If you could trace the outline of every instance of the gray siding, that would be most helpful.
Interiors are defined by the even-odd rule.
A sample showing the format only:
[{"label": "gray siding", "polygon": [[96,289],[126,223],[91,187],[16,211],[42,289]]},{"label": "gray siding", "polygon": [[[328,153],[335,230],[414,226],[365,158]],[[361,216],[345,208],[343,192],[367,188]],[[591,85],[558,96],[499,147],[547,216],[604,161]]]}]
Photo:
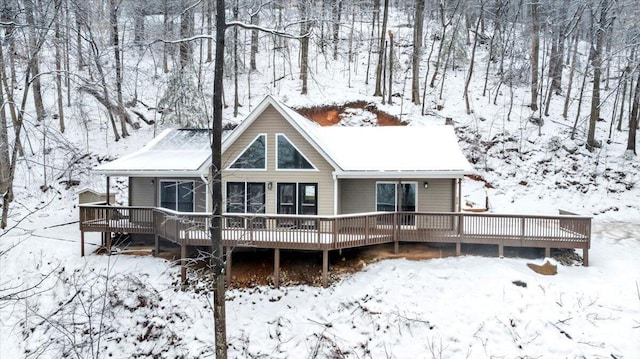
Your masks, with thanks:
[{"label": "gray siding", "polygon": [[129,177],[129,206],[156,206],[156,195],[155,178],[149,177]]},{"label": "gray siding", "polygon": [[[422,212],[450,212],[455,211],[455,179],[408,179],[401,182],[417,182],[417,211]],[[368,212],[372,212],[376,211],[376,182],[391,182],[387,179],[341,179],[339,182],[339,191],[340,213],[344,214]],[[423,185],[425,181],[429,184],[428,188],[424,189]]]},{"label": "gray siding", "polygon": [[[226,182],[273,182],[273,190],[266,190],[266,213],[277,213],[277,184],[286,182],[299,183],[318,183],[318,215],[334,215],[334,184],[332,174],[334,169],[311,144],[306,141],[302,135],[283,118],[277,110],[269,106],[223,154],[223,183],[223,195],[226,199]],[[283,133],[303,154],[318,170],[276,170],[276,137],[277,133]],[[262,133],[267,134],[267,170],[249,170],[227,169],[231,164],[257,136]]]},{"label": "gray siding", "polygon": [[207,199],[206,196],[206,184],[199,178],[166,178],[144,177],[131,177],[129,180],[129,205],[134,206],[148,206],[159,207],[159,192],[158,190],[160,181],[165,180],[169,180],[186,181],[190,180],[194,181],[194,211],[199,212],[205,212]]}]

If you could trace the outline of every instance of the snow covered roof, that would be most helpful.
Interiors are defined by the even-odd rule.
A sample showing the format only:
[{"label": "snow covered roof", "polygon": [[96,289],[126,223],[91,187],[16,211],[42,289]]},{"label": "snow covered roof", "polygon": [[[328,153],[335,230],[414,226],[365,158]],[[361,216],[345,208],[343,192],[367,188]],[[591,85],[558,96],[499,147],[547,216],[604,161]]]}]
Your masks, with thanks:
[{"label": "snow covered roof", "polygon": [[169,129],[164,131],[141,149],[110,162],[99,165],[93,170],[97,173],[113,176],[128,176],[132,177],[153,175],[162,176],[188,177],[206,175],[210,157],[210,131],[205,129]]},{"label": "snow covered roof", "polygon": [[337,172],[338,177],[392,177],[396,176],[409,177],[458,177],[471,172],[471,166],[460,150],[457,137],[452,126],[394,126],[372,127],[336,127],[332,126],[314,129],[321,145],[342,170]]},{"label": "snow covered roof", "polygon": [[[267,96],[236,129],[223,139],[222,148],[223,152],[271,105],[332,165],[338,178],[438,178],[456,178],[471,173],[471,166],[461,151],[452,126],[393,126],[371,127],[345,127],[341,126],[323,127],[308,119],[271,96]],[[112,176],[167,176],[186,177],[206,175],[210,159],[210,136],[208,130],[179,129],[165,131],[140,150],[108,163],[103,164],[95,168],[95,172]]]}]

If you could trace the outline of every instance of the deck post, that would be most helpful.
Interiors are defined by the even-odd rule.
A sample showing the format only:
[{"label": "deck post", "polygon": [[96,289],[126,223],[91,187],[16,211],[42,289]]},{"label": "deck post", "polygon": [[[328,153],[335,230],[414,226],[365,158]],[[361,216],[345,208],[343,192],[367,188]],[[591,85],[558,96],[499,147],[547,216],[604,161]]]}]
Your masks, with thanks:
[{"label": "deck post", "polygon": [[279,288],[280,280],[280,249],[275,247],[274,252],[274,286],[275,288]]},{"label": "deck post", "polygon": [[587,248],[583,248],[583,265],[584,267],[588,267],[589,265],[589,249]]},{"label": "deck post", "polygon": [[111,247],[112,241],[111,232],[107,232],[105,233],[106,241],[106,248],[108,255],[111,255]]},{"label": "deck post", "polygon": [[499,246],[498,250],[499,248],[499,257],[502,258],[504,257],[504,246],[502,242],[501,242],[497,245]]},{"label": "deck post", "polygon": [[227,287],[230,287],[231,283],[232,275],[232,251],[228,249],[230,248],[225,246],[224,250],[226,254],[225,269],[225,278]]},{"label": "deck post", "polygon": [[551,256],[551,248],[549,247],[545,247],[545,258],[550,258]]},{"label": "deck post", "polygon": [[461,254],[461,242],[459,241],[457,242],[456,243],[456,256],[460,256]]},{"label": "deck post", "polygon": [[81,257],[84,257],[85,255],[85,235],[84,231],[81,230]]},{"label": "deck post", "polygon": [[394,254],[398,254],[399,252],[399,248],[398,237],[399,233],[400,221],[398,220],[399,214],[398,212],[395,212],[393,217],[394,221],[393,232],[394,250]]},{"label": "deck post", "polygon": [[187,246],[183,244],[181,246],[181,290],[185,290],[186,288],[186,276],[187,272],[186,267],[187,262],[186,258],[187,252]]},{"label": "deck post", "polygon": [[322,279],[322,284],[324,288],[328,287],[328,250],[323,250],[323,260]]},{"label": "deck post", "polygon": [[155,234],[154,254],[154,256],[158,256],[159,252],[159,238],[158,234]]}]

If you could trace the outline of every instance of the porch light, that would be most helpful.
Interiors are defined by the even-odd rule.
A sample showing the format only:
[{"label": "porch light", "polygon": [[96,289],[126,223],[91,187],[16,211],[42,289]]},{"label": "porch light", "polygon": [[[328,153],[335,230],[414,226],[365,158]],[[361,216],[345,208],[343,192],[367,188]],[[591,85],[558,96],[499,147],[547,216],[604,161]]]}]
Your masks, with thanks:
[{"label": "porch light", "polygon": [[426,189],[428,188],[428,182],[425,181],[423,184],[425,190]]},{"label": "porch light", "polygon": [[272,190],[273,186],[273,182],[268,182],[267,185],[268,190]]}]

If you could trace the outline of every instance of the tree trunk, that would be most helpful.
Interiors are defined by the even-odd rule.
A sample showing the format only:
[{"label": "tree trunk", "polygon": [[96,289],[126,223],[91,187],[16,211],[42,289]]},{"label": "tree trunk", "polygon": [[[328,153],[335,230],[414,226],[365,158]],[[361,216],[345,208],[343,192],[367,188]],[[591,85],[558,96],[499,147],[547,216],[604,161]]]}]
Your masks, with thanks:
[{"label": "tree trunk", "polygon": [[36,111],[36,117],[38,122],[44,121],[45,113],[43,102],[39,68],[39,50],[37,49],[39,40],[37,37],[38,32],[36,31],[39,26],[36,22],[34,16],[34,5],[33,0],[25,0],[24,3],[25,8],[24,10],[27,23],[29,27],[28,41],[29,43],[29,57],[30,55],[29,63],[31,67],[33,95],[34,104]]},{"label": "tree trunk", "polygon": [[473,45],[468,74],[466,80],[464,90],[464,95],[467,115],[471,114],[470,102],[469,101],[468,88],[473,74],[475,58],[475,54],[477,46],[478,40],[478,32],[482,17],[482,14],[484,10],[484,4],[485,3],[481,2],[480,14],[476,23],[474,35],[474,40]]},{"label": "tree trunk", "polygon": [[389,71],[388,84],[388,103],[390,106],[393,102],[392,99],[393,93],[392,89],[393,81],[393,65],[394,47],[394,43],[393,34],[390,29],[388,32],[389,40],[389,63],[388,67]]},{"label": "tree trunk", "polygon": [[[193,31],[194,25],[194,10],[192,1],[188,0],[181,0],[181,9],[182,9],[180,21],[180,37],[184,40],[193,37],[194,33]],[[182,70],[193,62],[193,48],[192,41],[181,41],[179,46],[180,60],[180,66]]]},{"label": "tree trunk", "polygon": [[577,54],[578,56],[577,46],[579,42],[580,34],[579,30],[576,32],[571,63],[571,68],[569,76],[568,85],[565,97],[564,105],[563,110],[563,117],[566,119],[568,115],[568,110],[573,84],[575,71],[577,66],[578,66],[577,61]]},{"label": "tree trunk", "polygon": [[417,105],[420,105],[420,90],[419,86],[420,74],[420,67],[422,47],[424,16],[424,0],[416,0],[414,20],[415,22],[413,36],[413,45],[412,68],[412,102]]},{"label": "tree trunk", "polygon": [[[238,28],[234,26],[233,31],[233,56],[234,78],[234,105],[233,110],[234,118],[238,116],[239,101],[238,88]],[[239,12],[238,5],[238,0],[235,0],[233,4],[233,12],[234,20],[237,21]]]},{"label": "tree trunk", "polygon": [[334,0],[333,7],[333,14],[332,18],[333,22],[333,60],[337,60],[338,54],[339,34],[341,17],[342,15],[342,10],[343,2],[340,0]]},{"label": "tree trunk", "polygon": [[[259,38],[258,30],[251,30],[251,36],[250,59],[250,70],[254,71],[257,69],[256,62],[256,56],[259,50],[258,42]],[[257,12],[250,17],[251,24],[258,25],[259,23],[259,13]]]},{"label": "tree trunk", "polygon": [[86,23],[86,13],[84,10],[84,3],[80,1],[75,4],[75,9],[74,14],[76,26],[76,33],[77,67],[80,71],[86,64],[84,57],[84,53],[82,45],[82,25]]},{"label": "tree trunk", "polygon": [[212,16],[214,4],[213,3],[214,0],[204,0],[206,7],[205,15],[206,19],[206,33],[209,37],[207,40],[207,55],[206,62],[209,63],[213,61],[213,38],[212,40],[213,32],[213,23]]},{"label": "tree trunk", "polygon": [[592,54],[591,58],[594,71],[593,82],[593,87],[591,107],[586,147],[590,150],[600,147],[600,143],[595,138],[595,134],[596,124],[600,117],[600,87],[601,77],[602,55],[602,51],[607,20],[608,0],[603,0],[600,4],[600,15],[599,20],[595,29],[595,44],[592,43]]},{"label": "tree trunk", "polygon": [[210,232],[212,249],[210,263],[213,273],[215,286],[214,291],[214,320],[215,342],[215,358],[220,359],[227,359],[227,353],[225,287],[224,276],[225,257],[222,239],[222,210],[224,205],[222,195],[222,149],[221,145],[223,109],[222,99],[223,83],[224,55],[226,22],[225,17],[225,0],[216,0],[216,42],[214,76],[213,111],[213,129],[211,150],[212,156],[211,179],[210,179],[212,195],[212,212]]},{"label": "tree trunk", "polygon": [[[116,93],[118,105],[124,108],[124,105],[122,93],[122,69],[119,44],[118,19],[118,0],[111,0],[110,14],[112,45],[114,50],[115,70]],[[121,132],[122,137],[125,137],[129,136],[126,126],[126,119],[124,116],[120,116]]]},{"label": "tree trunk", "polygon": [[145,13],[146,9],[145,5],[145,1],[141,0],[134,1],[134,44],[138,46],[142,46],[145,39]]},{"label": "tree trunk", "polygon": [[382,96],[381,87],[382,83],[384,79],[382,75],[383,67],[383,60],[385,56],[384,50],[383,50],[385,46],[386,30],[388,18],[389,4],[389,0],[384,0],[384,11],[383,15],[382,28],[380,33],[379,52],[378,60],[376,68],[376,83],[374,92],[374,96]]},{"label": "tree trunk", "polygon": [[629,128],[627,146],[627,150],[633,152],[634,155],[637,155],[636,144],[636,135],[638,127],[640,114],[640,71],[637,77],[635,91],[632,108],[629,118]]},{"label": "tree trunk", "polygon": [[309,41],[308,31],[310,27],[308,17],[307,0],[299,1],[299,8],[301,20],[300,27],[300,37],[301,35],[300,44],[301,48],[300,53],[300,77],[302,84],[301,94],[307,94],[308,70]]},{"label": "tree trunk", "polygon": [[[64,44],[61,37],[60,26],[61,18],[59,17],[55,22],[55,57],[56,79],[57,96],[58,114],[59,125],[61,134],[65,132],[64,109],[63,93],[62,82],[62,57],[61,53]],[[56,0],[55,6],[59,10],[61,7],[61,0]]]},{"label": "tree trunk", "polygon": [[367,57],[367,65],[365,79],[365,85],[369,85],[369,76],[371,61],[371,55],[373,51],[373,44],[374,40],[375,28],[376,21],[378,21],[379,13],[380,0],[374,0],[374,7],[372,16],[371,29],[369,41],[369,49]]},{"label": "tree trunk", "polygon": [[538,76],[539,46],[539,32],[540,27],[537,0],[532,0],[530,5],[531,15],[531,51],[530,55],[531,77],[531,97],[530,108],[535,112],[538,108],[537,101],[538,103],[538,82],[539,74]]}]

